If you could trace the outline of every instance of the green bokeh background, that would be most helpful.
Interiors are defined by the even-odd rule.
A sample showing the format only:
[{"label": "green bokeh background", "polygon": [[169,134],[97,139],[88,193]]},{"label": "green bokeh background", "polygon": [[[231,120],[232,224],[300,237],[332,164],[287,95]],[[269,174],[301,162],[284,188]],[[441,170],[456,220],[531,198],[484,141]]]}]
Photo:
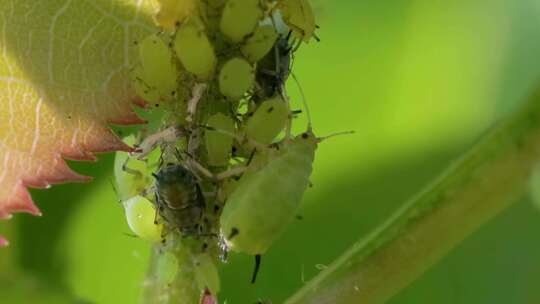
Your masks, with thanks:
[{"label": "green bokeh background", "polygon": [[[417,192],[473,143],[498,118],[515,107],[540,81],[540,4],[539,0],[371,1],[320,1],[312,1],[318,16],[320,43],[311,43],[298,51],[294,64],[294,70],[310,105],[316,134],[323,135],[337,131],[354,129],[356,134],[332,139],[320,145],[312,179],[313,187],[308,191],[298,220],[264,257],[257,285],[248,284],[252,268],[251,256],[234,255],[222,268],[222,300],[230,304],[251,303],[260,298],[279,303],[327,265],[350,245],[371,230],[406,200]],[[31,194],[45,215],[39,218],[19,214],[7,222],[0,222],[0,232],[8,236],[12,246],[0,250],[0,303],[136,303],[148,256],[148,245],[131,236],[111,185],[113,154],[100,156],[98,163],[71,163],[75,169],[96,179],[90,184],[60,185],[48,190],[33,190]],[[473,234],[428,272],[394,298],[392,304],[417,303],[540,303],[540,211],[525,199]],[[296,105],[300,107],[298,87],[291,82],[289,91]],[[306,120],[297,124],[300,131]]]}]

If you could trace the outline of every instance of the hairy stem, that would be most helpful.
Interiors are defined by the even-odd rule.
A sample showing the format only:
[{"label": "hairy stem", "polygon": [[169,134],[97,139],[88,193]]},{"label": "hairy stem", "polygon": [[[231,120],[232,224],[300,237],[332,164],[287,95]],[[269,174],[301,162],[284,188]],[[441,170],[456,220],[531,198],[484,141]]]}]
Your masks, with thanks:
[{"label": "hairy stem", "polygon": [[383,303],[409,284],[440,259],[457,244],[487,221],[518,200],[527,191],[527,183],[534,166],[540,159],[540,89],[520,109],[499,123],[479,142],[467,153],[457,161],[438,179],[406,204],[370,235],[357,242],[328,268],[309,282],[285,303],[291,304],[310,303],[361,303],[366,304]]},{"label": "hairy stem", "polygon": [[197,303],[200,295],[200,291],[195,281],[195,276],[192,253],[190,249],[185,246],[181,239],[177,238],[166,246],[157,245],[153,246],[150,259],[149,267],[143,285],[143,290],[142,303],[155,304],[159,303],[168,304]]}]

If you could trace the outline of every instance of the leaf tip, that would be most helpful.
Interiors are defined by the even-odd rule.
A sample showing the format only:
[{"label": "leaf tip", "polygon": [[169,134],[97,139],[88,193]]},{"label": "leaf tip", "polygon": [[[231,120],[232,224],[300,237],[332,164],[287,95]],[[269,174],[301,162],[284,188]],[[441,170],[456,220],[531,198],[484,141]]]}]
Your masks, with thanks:
[{"label": "leaf tip", "polygon": [[9,242],[4,238],[0,236],[0,247],[7,247],[9,244]]},{"label": "leaf tip", "polygon": [[205,288],[201,295],[200,302],[198,303],[203,304],[215,304],[217,303],[217,299],[213,296],[208,288]]}]

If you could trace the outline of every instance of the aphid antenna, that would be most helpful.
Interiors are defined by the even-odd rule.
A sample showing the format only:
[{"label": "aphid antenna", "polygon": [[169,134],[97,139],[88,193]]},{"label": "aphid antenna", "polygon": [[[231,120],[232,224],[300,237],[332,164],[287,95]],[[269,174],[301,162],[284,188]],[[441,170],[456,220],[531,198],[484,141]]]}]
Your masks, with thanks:
[{"label": "aphid antenna", "polygon": [[133,238],[139,238],[138,236],[132,233],[123,232],[122,234],[125,236]]},{"label": "aphid antenna", "polygon": [[320,137],[317,137],[317,142],[321,142],[327,139],[334,137],[344,135],[348,135],[353,134],[356,132],[352,130],[348,130],[350,131],[343,131],[332,133],[328,135]]},{"label": "aphid antenna", "polygon": [[110,183],[115,194],[118,199],[117,203],[121,204],[120,203],[122,202],[120,198],[118,190],[115,184],[111,178],[108,178],[109,183]]},{"label": "aphid antenna", "polygon": [[197,176],[194,171],[196,170],[204,176],[209,179],[213,182],[218,182],[223,180],[234,176],[239,175],[246,171],[247,167],[243,166],[239,166],[233,167],[227,170],[217,173],[212,173],[211,171],[201,164],[193,157],[188,153],[184,151],[183,153],[187,156],[187,160],[185,162],[188,167],[187,169],[194,173]]},{"label": "aphid antenna", "polygon": [[304,93],[303,89],[298,80],[295,74],[291,72],[291,75],[297,86],[301,95],[302,103],[304,107],[308,121],[307,129],[308,131],[312,131],[312,121],[309,107]]}]

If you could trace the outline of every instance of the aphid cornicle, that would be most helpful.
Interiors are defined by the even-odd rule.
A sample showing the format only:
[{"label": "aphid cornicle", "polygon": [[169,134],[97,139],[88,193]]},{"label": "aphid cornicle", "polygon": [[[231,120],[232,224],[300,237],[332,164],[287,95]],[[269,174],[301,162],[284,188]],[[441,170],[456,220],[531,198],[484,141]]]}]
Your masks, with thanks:
[{"label": "aphid cornicle", "polygon": [[177,229],[184,235],[201,235],[201,218],[205,205],[204,198],[196,178],[192,173],[182,166],[177,164],[170,164],[159,170],[154,176],[156,180],[155,189],[157,210],[161,217],[165,220],[167,224]]}]

